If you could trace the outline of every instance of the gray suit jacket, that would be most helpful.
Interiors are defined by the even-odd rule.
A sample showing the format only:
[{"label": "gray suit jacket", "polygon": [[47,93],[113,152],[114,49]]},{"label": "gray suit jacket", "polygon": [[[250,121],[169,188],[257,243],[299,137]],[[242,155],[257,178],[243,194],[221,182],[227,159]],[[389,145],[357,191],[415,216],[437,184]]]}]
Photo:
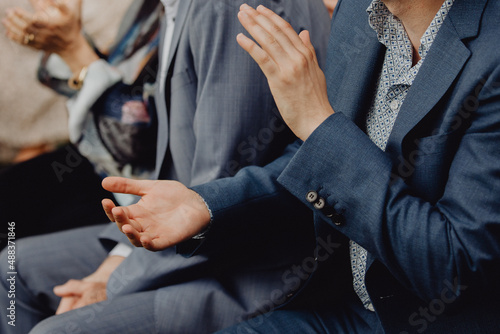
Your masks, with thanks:
[{"label": "gray suit jacket", "polygon": [[[330,25],[330,19],[321,0],[180,0],[168,65],[165,96],[166,110],[158,110],[159,129],[157,151],[157,173],[159,178],[178,180],[189,186],[232,175],[244,166],[265,164],[275,159],[295,137],[280,119],[265,77],[252,59],[236,42],[236,35],[244,30],[236,18],[240,5],[245,2],[252,6],[264,4],[288,20],[297,31],[310,30],[320,59],[323,64]],[[112,276],[108,285],[108,297],[154,289],[158,289],[156,305],[170,333],[201,333],[214,331],[256,314],[269,310],[268,304],[273,291],[281,282],[282,271],[291,265],[287,249],[277,252],[275,267],[267,272],[255,270],[263,262],[255,250],[249,248],[245,255],[215,257],[195,256],[188,259],[175,253],[174,249],[154,253],[136,248]],[[100,236],[103,245],[111,247],[119,241],[129,242],[112,223]],[[288,246],[290,254],[296,254],[302,247],[293,247],[293,240],[304,237],[301,228],[291,230]],[[269,241],[264,238],[253,247],[265,249],[264,243]],[[252,261],[243,264],[243,259],[252,257]]]}]

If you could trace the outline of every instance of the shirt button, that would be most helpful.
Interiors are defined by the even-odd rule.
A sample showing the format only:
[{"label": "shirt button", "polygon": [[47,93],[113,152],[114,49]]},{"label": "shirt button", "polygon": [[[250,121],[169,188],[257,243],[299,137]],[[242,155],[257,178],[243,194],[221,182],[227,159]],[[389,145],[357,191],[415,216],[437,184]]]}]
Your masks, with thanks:
[{"label": "shirt button", "polygon": [[394,111],[396,111],[398,109],[399,105],[398,101],[396,100],[392,100],[394,101],[390,102],[390,108]]},{"label": "shirt button", "polygon": [[317,192],[313,191],[309,191],[306,195],[306,200],[310,203],[314,203],[318,199],[318,195]]}]

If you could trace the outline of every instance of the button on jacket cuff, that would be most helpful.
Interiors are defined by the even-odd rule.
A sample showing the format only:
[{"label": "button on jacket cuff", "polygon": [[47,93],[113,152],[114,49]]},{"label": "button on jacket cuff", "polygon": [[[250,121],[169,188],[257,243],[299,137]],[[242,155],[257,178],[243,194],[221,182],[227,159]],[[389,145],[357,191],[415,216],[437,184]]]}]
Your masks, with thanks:
[{"label": "button on jacket cuff", "polygon": [[[278,178],[278,182],[305,204],[318,216],[340,230],[350,239],[370,242],[368,218],[375,213],[369,213],[370,207],[366,205],[374,195],[370,190],[378,179],[373,177],[391,170],[391,163],[385,154],[370,140],[366,134],[340,111],[332,115],[319,126],[304,143]],[[325,204],[316,202],[322,197]],[[317,200],[315,195],[312,191],[317,193]],[[384,175],[380,178],[385,180]]]}]

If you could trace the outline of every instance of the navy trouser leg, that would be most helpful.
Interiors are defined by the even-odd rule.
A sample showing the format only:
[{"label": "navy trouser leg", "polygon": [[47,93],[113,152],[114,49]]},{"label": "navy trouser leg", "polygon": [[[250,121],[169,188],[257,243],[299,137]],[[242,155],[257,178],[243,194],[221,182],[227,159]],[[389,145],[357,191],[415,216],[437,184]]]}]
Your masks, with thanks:
[{"label": "navy trouser leg", "polygon": [[376,334],[383,333],[381,325],[375,313],[364,309],[361,303],[352,296],[346,304],[340,301],[332,300],[332,307],[324,307],[320,309],[278,310],[260,316],[218,332],[216,334],[279,334],[283,333],[318,334],[322,333],[327,334]]}]

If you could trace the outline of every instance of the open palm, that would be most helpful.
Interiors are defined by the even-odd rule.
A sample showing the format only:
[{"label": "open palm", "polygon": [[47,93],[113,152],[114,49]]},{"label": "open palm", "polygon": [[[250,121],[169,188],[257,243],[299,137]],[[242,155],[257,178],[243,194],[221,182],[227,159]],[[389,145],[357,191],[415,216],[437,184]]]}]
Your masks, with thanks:
[{"label": "open palm", "polygon": [[106,190],[117,193],[123,193],[141,196],[140,201],[133,205],[122,207],[116,207],[112,201],[108,199],[102,200],[103,207],[110,220],[115,222],[122,232],[126,234],[133,246],[142,247],[154,251],[165,249],[188,239],[202,231],[209,224],[210,215],[202,198],[195,192],[176,181],[141,181],[115,177],[108,177],[103,182],[103,186]]}]

